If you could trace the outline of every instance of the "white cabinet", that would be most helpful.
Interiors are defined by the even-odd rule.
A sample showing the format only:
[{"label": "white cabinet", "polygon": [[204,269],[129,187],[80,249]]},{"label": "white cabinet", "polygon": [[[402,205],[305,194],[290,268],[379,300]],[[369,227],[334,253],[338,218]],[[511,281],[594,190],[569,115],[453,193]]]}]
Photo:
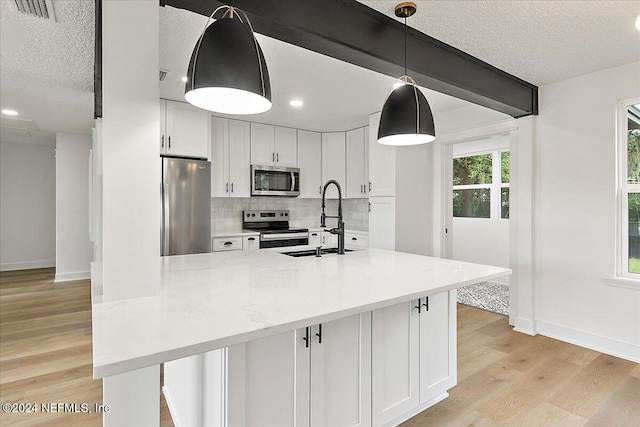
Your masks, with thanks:
[{"label": "white cabinet", "polygon": [[351,231],[347,230],[349,231],[345,231],[345,244],[346,248],[353,249],[363,249],[369,247],[369,242],[368,233],[366,232]]},{"label": "white cabinet", "polygon": [[239,250],[243,250],[243,238],[240,236],[234,236],[232,237],[216,237],[212,239],[212,252],[232,251]]},{"label": "white cabinet", "polygon": [[369,247],[390,250],[395,250],[395,197],[371,197],[369,200]]},{"label": "white cabinet", "polygon": [[446,397],[447,390],[455,385],[457,380],[456,321],[456,291],[454,290],[373,311],[372,330],[372,355],[373,363],[372,390],[373,426],[380,426],[390,424],[398,424],[417,412],[431,406]]},{"label": "white cabinet", "polygon": [[243,245],[242,247],[243,251],[251,251],[258,250],[259,248],[259,237],[257,236],[244,236],[243,239]]},{"label": "white cabinet", "polygon": [[164,100],[160,100],[160,154],[191,157],[206,158],[209,156],[209,113],[203,110],[186,103]]},{"label": "white cabinet", "polygon": [[280,127],[258,123],[251,123],[251,165],[266,165],[288,167],[297,167],[297,133],[296,129]]},{"label": "white cabinet", "polygon": [[[345,142],[346,144],[345,132],[322,133],[322,180],[323,184],[332,179],[338,181],[342,189],[344,195],[346,176],[345,169],[346,165],[345,152]],[[335,186],[331,186],[327,189],[326,198],[334,199],[338,199],[338,193]]]},{"label": "white cabinet", "polygon": [[418,301],[414,300],[373,311],[372,328],[372,352],[373,360],[372,373],[372,423],[375,427],[387,424],[415,408],[419,405],[419,316],[415,307]]},{"label": "white cabinet", "polygon": [[298,130],[298,166],[300,169],[300,198],[321,198],[322,174],[322,149],[321,134],[316,132]]},{"label": "white cabinet", "polygon": [[309,230],[309,246],[317,247],[322,245],[322,237],[323,231],[321,230]]},{"label": "white cabinet", "polygon": [[376,113],[369,116],[369,196],[395,196],[396,192],[396,148],[392,146],[388,146],[377,143],[377,134],[380,117],[380,113]]},{"label": "white cabinet", "polygon": [[370,426],[371,406],[371,313],[365,313],[301,329],[230,347],[228,351],[228,423],[229,427],[240,426],[309,426],[313,427],[334,426]]},{"label": "white cabinet", "polygon": [[346,198],[368,198],[368,127],[363,127],[346,132],[346,189],[345,194]]},{"label": "white cabinet", "polygon": [[211,145],[212,181],[211,185],[212,197],[250,197],[250,122],[211,117]]}]

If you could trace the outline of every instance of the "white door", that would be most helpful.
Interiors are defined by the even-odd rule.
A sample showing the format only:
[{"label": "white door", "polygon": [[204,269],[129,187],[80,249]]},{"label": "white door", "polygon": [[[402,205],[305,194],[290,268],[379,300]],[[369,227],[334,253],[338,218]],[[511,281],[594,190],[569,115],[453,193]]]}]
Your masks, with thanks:
[{"label": "white door", "polygon": [[365,138],[365,127],[346,132],[346,198],[366,198],[367,194],[365,190],[368,184],[365,181],[365,160],[365,147],[366,143]]},{"label": "white door", "polygon": [[395,196],[396,192],[395,188],[396,182],[396,147],[383,145],[377,142],[377,132],[381,113],[371,114],[369,120],[369,179],[370,183],[369,188],[370,192],[369,196]]},{"label": "white door", "polygon": [[301,130],[298,130],[298,163],[300,170],[300,198],[317,198],[321,197],[322,176],[322,146],[320,133]]},{"label": "white door", "polygon": [[395,250],[395,197],[369,197],[370,208],[369,217],[369,247],[390,250]]},{"label": "white door", "polygon": [[[322,180],[323,184],[332,179],[338,181],[342,189],[344,195],[346,180],[345,166],[346,162],[345,155],[345,132],[322,133]],[[338,197],[337,188],[333,185],[327,189],[326,198],[337,199]]]},{"label": "white door", "polygon": [[369,426],[371,422],[371,312],[313,326],[312,330],[311,359],[311,427],[336,427]]},{"label": "white door", "polygon": [[208,158],[209,132],[209,114],[205,111],[186,103],[167,101],[166,116],[166,127],[167,131],[166,154],[204,158]]},{"label": "white door", "polygon": [[456,321],[456,290],[433,295],[422,299],[422,312],[420,316],[420,404],[436,399],[457,383]]},{"label": "white door", "polygon": [[298,167],[297,156],[297,129],[281,127],[275,127],[275,139],[276,165],[283,167]]},{"label": "white door", "polygon": [[160,99],[160,154],[165,154],[166,150],[166,144],[167,140],[166,135],[166,100]]},{"label": "white door", "polygon": [[251,127],[249,122],[234,120],[229,120],[229,142],[228,146],[229,172],[229,193],[230,197],[250,197],[251,190],[250,185],[250,137]]},{"label": "white door", "polygon": [[260,123],[251,123],[251,165],[275,165],[275,130],[274,126]]},{"label": "white door", "polygon": [[272,336],[229,347],[227,356],[228,370],[228,427],[240,426],[283,427],[296,426],[296,364],[297,330]]},{"label": "white door", "polygon": [[228,188],[229,176],[229,158],[228,151],[229,129],[229,120],[216,117],[211,117],[211,197],[227,197],[229,194]]},{"label": "white door", "polygon": [[416,300],[373,311],[372,332],[372,426],[383,426],[415,408],[419,405],[419,315],[416,308]]}]

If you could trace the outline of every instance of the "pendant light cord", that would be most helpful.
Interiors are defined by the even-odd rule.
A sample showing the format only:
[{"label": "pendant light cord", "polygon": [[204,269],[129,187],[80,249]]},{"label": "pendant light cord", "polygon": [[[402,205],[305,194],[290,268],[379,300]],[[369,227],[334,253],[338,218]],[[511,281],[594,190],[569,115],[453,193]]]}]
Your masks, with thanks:
[{"label": "pendant light cord", "polygon": [[407,73],[407,18],[405,15],[404,20],[404,25],[405,29],[404,34],[404,74],[406,77]]}]

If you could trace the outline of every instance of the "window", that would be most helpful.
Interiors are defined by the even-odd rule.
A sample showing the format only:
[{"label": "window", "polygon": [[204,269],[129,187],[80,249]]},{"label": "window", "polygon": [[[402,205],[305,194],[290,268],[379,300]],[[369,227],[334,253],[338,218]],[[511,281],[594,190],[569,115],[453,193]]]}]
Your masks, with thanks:
[{"label": "window", "polygon": [[618,156],[620,176],[618,180],[619,220],[619,253],[620,257],[619,268],[619,275],[633,278],[640,279],[640,99],[635,101],[621,103],[619,115],[620,119],[619,147]]},{"label": "window", "polygon": [[471,218],[498,218],[509,219],[509,151],[503,150],[496,150],[489,153],[485,153],[469,156],[453,158],[453,216]]}]

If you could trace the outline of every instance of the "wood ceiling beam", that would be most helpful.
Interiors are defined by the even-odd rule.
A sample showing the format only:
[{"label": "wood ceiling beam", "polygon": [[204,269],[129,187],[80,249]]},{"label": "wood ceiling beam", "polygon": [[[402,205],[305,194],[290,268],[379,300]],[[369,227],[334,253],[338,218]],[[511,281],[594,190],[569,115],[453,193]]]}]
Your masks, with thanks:
[{"label": "wood ceiling beam", "polygon": [[[246,12],[256,32],[294,45],[390,76],[398,77],[403,74],[404,58],[404,27],[402,23],[353,0],[233,0],[231,4]],[[517,117],[538,114],[538,87],[501,70],[468,54],[409,27],[407,35],[407,66],[411,77],[421,86]],[[208,17],[215,8],[226,3],[214,0],[160,0],[160,4],[188,10]]]}]

